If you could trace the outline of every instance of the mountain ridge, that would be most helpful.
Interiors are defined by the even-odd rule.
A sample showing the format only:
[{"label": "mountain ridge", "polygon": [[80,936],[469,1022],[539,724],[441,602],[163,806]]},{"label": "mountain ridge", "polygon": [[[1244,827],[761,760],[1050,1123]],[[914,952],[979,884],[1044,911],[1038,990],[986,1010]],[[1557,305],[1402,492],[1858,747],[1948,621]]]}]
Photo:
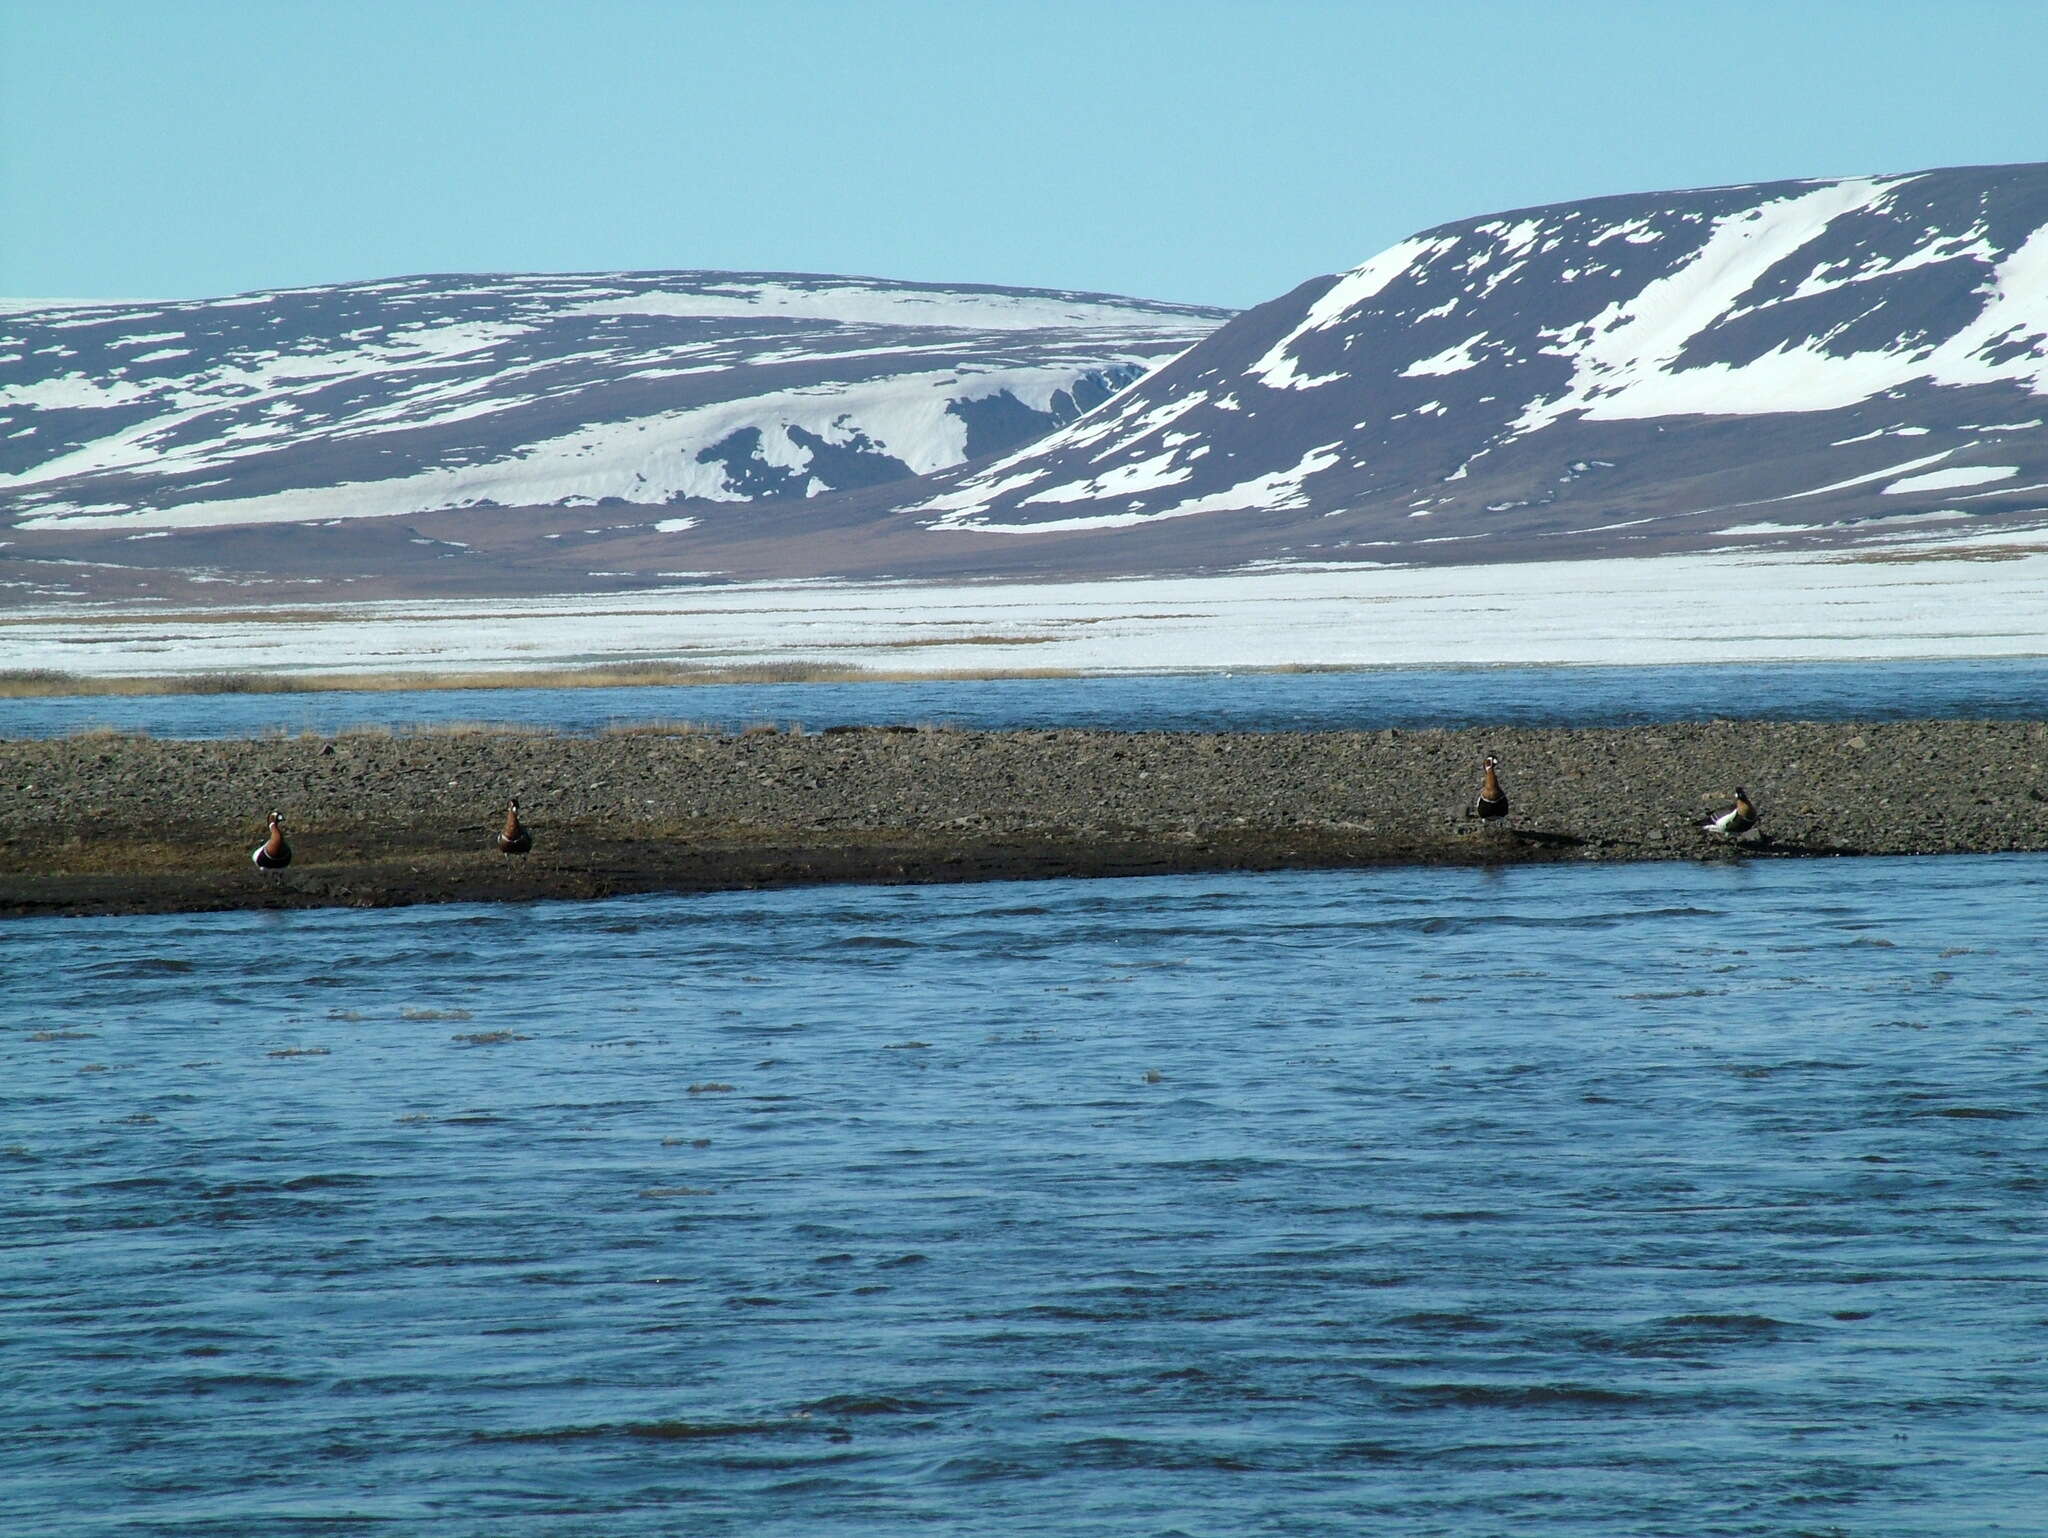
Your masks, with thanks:
[{"label": "mountain ridge", "polygon": [[[82,465],[75,485],[15,492],[0,578],[18,596],[113,596],[182,581],[187,599],[225,581],[241,596],[570,591],[764,577],[1092,578],[1323,563],[1435,564],[1951,541],[2048,525],[2048,165],[2020,164],[1628,194],[1516,209],[1441,224],[1240,314],[1062,291],[766,274],[664,274],[384,280],[387,308],[459,282],[478,308],[443,314],[442,344],[486,352],[509,399],[558,360],[522,357],[515,338],[458,329],[510,325],[502,289],[545,284],[599,353],[620,408],[596,444],[580,419],[516,438],[560,453],[462,463],[464,411],[557,413],[587,380],[545,377],[531,400],[434,396],[461,371],[433,354],[397,361],[421,389],[369,404],[404,418],[443,410],[466,495],[375,509],[323,506],[359,494],[320,458],[356,452],[375,432],[323,436],[280,427],[300,490],[240,484],[278,523],[210,523],[208,469],[186,467],[178,498],[92,504],[85,488],[119,488],[120,464]],[[248,407],[225,430],[236,464],[280,465]],[[842,408],[873,369],[900,409],[860,418]],[[596,463],[614,477],[548,503],[546,473],[582,476]],[[748,375],[747,402],[689,394],[735,372]],[[180,449],[175,425],[166,444],[129,443],[156,472]],[[129,346],[165,345],[130,314]]]},{"label": "mountain ridge", "polygon": [[436,274],[266,291],[209,300],[17,308],[0,322],[0,508],[27,527],[157,528],[410,514],[477,505],[741,502],[869,485],[984,456],[1074,417],[1216,325],[1229,312],[1073,291],[931,284],[810,274],[683,271],[546,275]]},{"label": "mountain ridge", "polygon": [[[1446,538],[1521,539],[1591,534],[1620,514],[1642,517],[1641,542],[1728,537],[1735,509],[1798,500],[1805,532],[1847,531],[1855,518],[1928,516],[1966,487],[2004,482],[2038,503],[2048,468],[2036,420],[2021,420],[2048,378],[2048,168],[2027,165],[1611,196],[1480,216],[1421,231],[1346,273],[1317,278],[1239,316],[1103,410],[948,483],[911,509],[933,526],[1003,533],[1126,529],[1164,519],[1291,513],[1338,520],[1288,548],[1338,558],[1376,536],[1380,549]],[[1828,455],[1853,428],[1871,440],[1936,436],[1917,456]],[[1750,447],[1741,466],[1713,465],[1736,424]],[[1938,462],[1949,475],[1911,484]],[[1426,535],[1406,520],[1436,520]]]}]

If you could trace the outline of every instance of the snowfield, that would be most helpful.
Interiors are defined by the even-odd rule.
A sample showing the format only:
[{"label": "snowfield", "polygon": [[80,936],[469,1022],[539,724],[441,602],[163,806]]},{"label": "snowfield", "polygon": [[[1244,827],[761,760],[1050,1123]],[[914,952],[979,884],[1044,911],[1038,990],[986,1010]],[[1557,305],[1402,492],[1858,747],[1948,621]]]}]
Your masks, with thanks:
[{"label": "snowfield", "polygon": [[395,603],[300,610],[272,617],[251,610],[157,616],[55,611],[0,620],[0,647],[9,665],[101,674],[178,674],[231,669],[296,673],[521,669],[663,659],[710,666],[782,661],[828,662],[894,672],[1062,670],[1090,673],[1312,666],[1689,663],[1718,667],[1767,660],[1860,660],[2048,655],[2048,544],[2015,536],[1936,544],[1923,536],[1852,556],[1715,554],[1437,568],[1287,568],[1205,578],[1146,578],[1067,584],[752,584],[534,602]]}]

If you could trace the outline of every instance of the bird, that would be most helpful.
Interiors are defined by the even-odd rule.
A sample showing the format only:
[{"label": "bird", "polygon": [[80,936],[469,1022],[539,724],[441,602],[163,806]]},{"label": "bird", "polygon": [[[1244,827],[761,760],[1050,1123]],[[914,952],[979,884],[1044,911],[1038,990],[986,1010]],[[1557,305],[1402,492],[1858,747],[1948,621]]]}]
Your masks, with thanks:
[{"label": "bird", "polygon": [[269,815],[266,840],[251,853],[252,862],[261,870],[280,870],[291,864],[292,850],[284,836],[284,824],[280,813],[274,809]]},{"label": "bird", "polygon": [[515,798],[508,804],[503,829],[497,834],[497,847],[502,855],[523,855],[529,852],[533,842],[530,830],[523,825],[519,817],[518,802]]},{"label": "bird", "polygon": [[1510,809],[1510,802],[1500,783],[1498,775],[1498,760],[1489,754],[1484,758],[1482,783],[1476,800],[1465,815],[1490,822],[1505,817]]},{"label": "bird", "polygon": [[1702,831],[1729,837],[1739,836],[1755,826],[1759,817],[1758,810],[1743,787],[1737,786],[1734,793],[1734,805],[1727,811],[1697,824]]}]

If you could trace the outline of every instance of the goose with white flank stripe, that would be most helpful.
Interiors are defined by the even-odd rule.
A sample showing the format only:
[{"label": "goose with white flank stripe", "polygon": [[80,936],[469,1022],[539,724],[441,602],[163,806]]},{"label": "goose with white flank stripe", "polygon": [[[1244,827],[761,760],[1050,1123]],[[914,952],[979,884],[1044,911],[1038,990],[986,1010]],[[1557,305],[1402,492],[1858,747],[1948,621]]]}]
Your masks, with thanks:
[{"label": "goose with white flank stripe", "polygon": [[281,870],[291,863],[292,850],[284,835],[284,824],[280,813],[274,809],[269,815],[266,840],[253,850],[251,856],[253,863],[261,870]]},{"label": "goose with white flank stripe", "polygon": [[1734,793],[1734,805],[1726,811],[1697,824],[1702,831],[1730,838],[1740,836],[1756,826],[1760,813],[1744,788],[1737,786]]}]

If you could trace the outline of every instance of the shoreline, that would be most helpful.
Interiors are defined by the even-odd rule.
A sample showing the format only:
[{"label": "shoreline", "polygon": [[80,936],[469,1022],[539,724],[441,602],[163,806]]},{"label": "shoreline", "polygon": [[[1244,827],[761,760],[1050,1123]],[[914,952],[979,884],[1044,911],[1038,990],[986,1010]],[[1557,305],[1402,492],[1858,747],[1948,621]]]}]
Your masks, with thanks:
[{"label": "shoreline", "polygon": [[[595,837],[571,833],[554,854],[507,858],[487,851],[317,862],[297,858],[289,870],[270,874],[226,867],[188,847],[177,850],[183,869],[38,875],[0,872],[0,918],[101,916],[336,907],[401,907],[425,903],[584,900],[650,893],[690,894],[825,885],[895,885],[1422,865],[1486,865],[1652,857],[1602,844],[1578,844],[1508,833],[1491,849],[1368,838],[1252,835],[1201,840],[1107,831],[1091,838],[1027,837],[994,840],[877,833],[873,838],[824,844],[741,834],[703,834],[687,845],[656,837]],[[1737,850],[1708,851],[1701,858],[1738,858]],[[1785,847],[1758,846],[1752,853],[1791,854]]]},{"label": "shoreline", "polygon": [[[852,663],[789,661],[698,665],[654,662],[434,671],[379,670],[318,673],[238,670],[168,674],[98,674],[46,668],[0,669],[0,700],[315,695],[341,693],[421,693],[828,684],[901,684],[1201,676],[1230,677],[1476,672],[1545,669],[1585,671],[1680,667],[1675,662],[1639,663],[1602,659],[1499,662],[1290,662],[1234,666],[1174,664],[1140,668],[953,667],[924,670],[882,668]],[[1816,664],[1841,665],[2016,663],[2048,659],[2048,652],[2020,652],[1988,657],[1956,657],[1930,652]],[[1810,660],[1760,661],[1751,665],[1793,667],[1816,665]]]},{"label": "shoreline", "polygon": [[[88,674],[56,669],[0,669],[0,699],[33,699],[477,691],[523,689],[648,688],[816,683],[891,683],[1081,677],[1078,671],[1057,669],[956,668],[927,671],[883,670],[860,665],[790,661],[698,666],[657,662],[601,664],[584,667],[549,667],[409,672],[396,669],[325,674],[237,670],[174,674]],[[1358,665],[1217,669],[1247,673],[1363,671]]]},{"label": "shoreline", "polygon": [[[848,728],[818,734],[652,730],[585,737],[490,731],[193,741],[110,735],[0,740],[0,916],[117,914],[566,898],[861,882],[904,883],[1277,869],[2048,851],[2048,721],[1810,723],[1720,721],[1606,729],[1526,728],[1251,734]],[[1484,753],[1498,754],[1514,809],[1504,826],[1478,826],[1463,816]],[[1702,835],[1695,823],[1725,806],[1738,783],[1764,808],[1758,829],[1739,842]],[[258,873],[248,861],[270,807],[283,810],[296,859],[284,873]],[[516,795],[537,842],[529,857],[498,856],[492,838],[506,799]]]}]

